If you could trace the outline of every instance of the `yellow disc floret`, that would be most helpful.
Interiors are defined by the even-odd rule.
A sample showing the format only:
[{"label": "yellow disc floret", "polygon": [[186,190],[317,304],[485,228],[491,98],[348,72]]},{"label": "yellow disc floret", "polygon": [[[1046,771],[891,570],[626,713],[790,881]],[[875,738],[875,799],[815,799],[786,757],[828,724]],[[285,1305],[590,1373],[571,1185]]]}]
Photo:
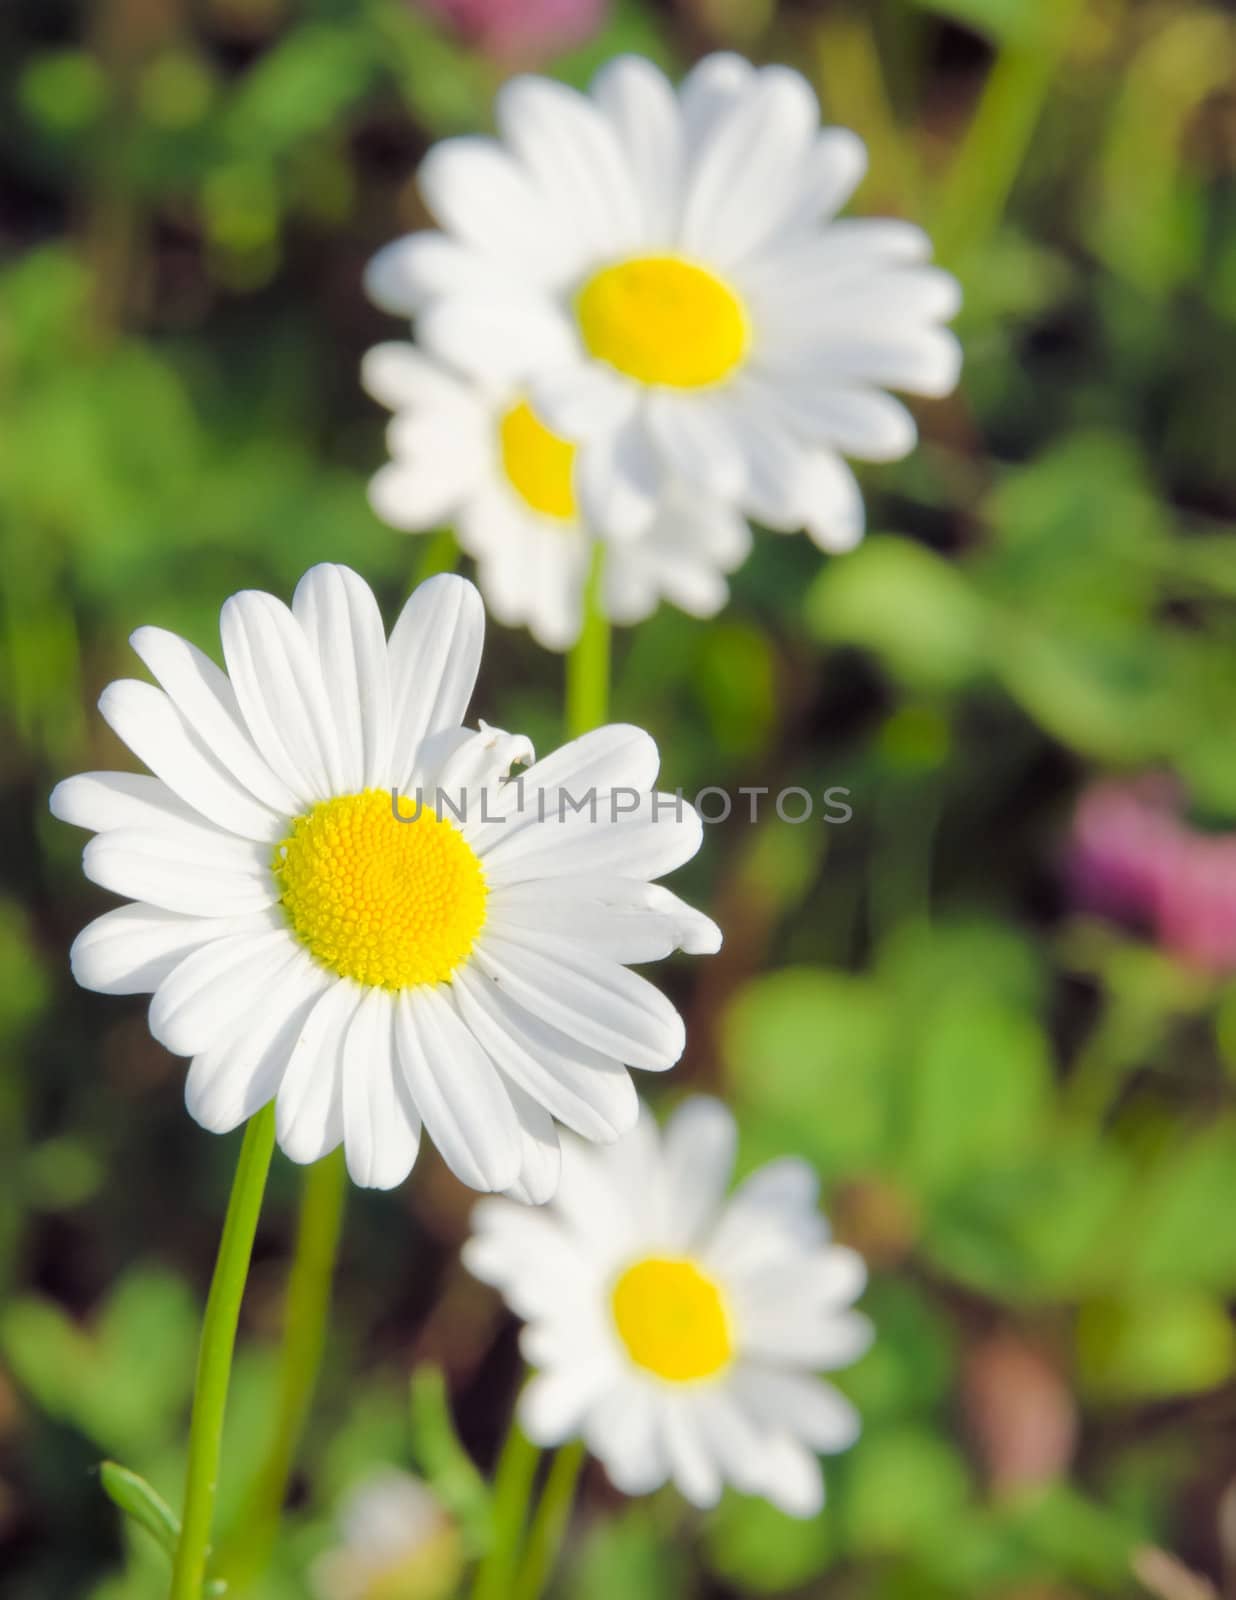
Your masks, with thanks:
[{"label": "yellow disc floret", "polygon": [[692,1260],[684,1258],[648,1257],[625,1269],[613,1287],[611,1303],[615,1326],[632,1362],[670,1382],[690,1382],[713,1377],[727,1367],[734,1353],[729,1316],[721,1289]]},{"label": "yellow disc floret", "polygon": [[447,980],[470,951],[485,919],[487,887],[479,860],[457,827],[445,816],[437,817],[428,801],[413,818],[414,804],[403,801],[397,818],[389,791],[373,789],[320,802],[293,823],[292,831],[277,848],[272,865],[284,909],[294,933],[320,965],[364,985],[395,990]]},{"label": "yellow disc floret", "polygon": [[675,256],[645,256],[627,260],[599,270],[579,289],[575,310],[584,343],[593,356],[644,384],[682,389],[702,388],[722,382],[744,361],[749,341],[749,322],[741,299],[727,283],[704,267]]},{"label": "yellow disc floret", "polygon": [[554,433],[543,424],[526,401],[521,401],[505,412],[499,426],[502,466],[509,483],[528,506],[545,516],[563,520],[575,519],[577,511],[573,480],[576,446]]}]

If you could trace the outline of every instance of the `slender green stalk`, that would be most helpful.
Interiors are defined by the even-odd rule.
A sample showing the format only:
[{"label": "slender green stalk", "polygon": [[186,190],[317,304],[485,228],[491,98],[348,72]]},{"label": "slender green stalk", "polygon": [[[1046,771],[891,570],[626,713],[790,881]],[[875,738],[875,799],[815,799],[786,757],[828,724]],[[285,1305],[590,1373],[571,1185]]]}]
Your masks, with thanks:
[{"label": "slender green stalk", "polygon": [[455,536],[451,530],[443,529],[431,535],[420,545],[420,556],[416,571],[416,582],[420,583],[435,575],[454,571],[458,564],[460,551]]},{"label": "slender green stalk", "polygon": [[989,74],[977,108],[938,201],[933,230],[938,254],[945,263],[954,266],[997,227],[1026,156],[1055,78],[1071,29],[1080,8],[1080,0],[1041,0],[1031,36],[1006,42]]},{"label": "slender green stalk", "polygon": [[309,1167],[304,1174],[299,1226],[287,1291],[276,1416],[272,1437],[247,1501],[246,1522],[233,1546],[219,1561],[223,1573],[239,1593],[263,1570],[275,1540],[296,1453],[315,1390],[325,1346],[333,1277],[348,1183],[342,1147]]},{"label": "slender green stalk", "polygon": [[570,1518],[575,1492],[585,1455],[583,1442],[575,1441],[559,1449],[554,1458],[529,1534],[523,1561],[511,1593],[511,1600],[539,1600],[552,1576]]},{"label": "slender green stalk", "polygon": [[175,1557],[169,1600],[201,1600],[203,1590],[220,1465],[223,1427],[239,1314],[275,1139],[275,1110],[273,1102],[249,1120],[237,1166],[204,1317],[195,1382],[181,1533]]},{"label": "slender green stalk", "polygon": [[472,1593],[472,1600],[510,1600],[512,1583],[523,1545],[527,1514],[540,1455],[540,1450],[526,1438],[513,1418],[495,1473],[493,1497],[493,1535],[491,1544],[478,1569]]},{"label": "slender green stalk", "polygon": [[579,638],[566,658],[566,730],[568,737],[573,738],[604,724],[608,716],[610,664],[610,624],[602,609],[601,593],[604,546],[598,542],[595,548],[592,564],[585,590],[583,622]]}]

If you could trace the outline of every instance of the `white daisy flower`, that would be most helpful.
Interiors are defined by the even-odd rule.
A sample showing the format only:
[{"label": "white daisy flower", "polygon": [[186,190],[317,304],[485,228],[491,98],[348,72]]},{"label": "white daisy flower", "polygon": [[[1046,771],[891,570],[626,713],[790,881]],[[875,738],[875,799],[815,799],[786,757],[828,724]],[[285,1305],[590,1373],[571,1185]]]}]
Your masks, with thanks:
[{"label": "white daisy flower", "polygon": [[97,832],[84,851],[86,876],[132,901],[89,924],[72,947],[73,972],[82,986],[109,993],[153,992],[149,1027],[170,1051],[192,1057],[185,1090],[189,1112],[207,1130],[227,1133],[275,1099],[278,1143],[295,1162],[313,1162],[343,1142],[350,1174],[361,1186],[393,1187],[410,1172],[423,1125],[462,1182],[541,1202],[558,1182],[557,1118],[587,1138],[612,1139],[636,1122],[639,1104],[626,1068],[667,1069],[683,1050],[684,1024],[667,998],[624,964],[719,946],[716,926],[651,881],[695,855],[702,831],[694,810],[674,797],[652,797],[660,757],[646,732],[617,724],[585,735],[506,783],[512,764],[534,762],[529,741],[496,729],[462,727],[481,657],[484,615],[477,589],[454,575],[430,579],[409,598],[388,642],[373,593],[353,571],[322,564],[302,578],[290,607],[262,591],[235,594],[221,610],[224,671],[187,641],[156,627],[139,628],[131,643],[160,686],[125,679],[107,686],[99,704],[106,722],[155,775],[92,772],[60,783],[50,801],[56,816]]},{"label": "white daisy flower", "polygon": [[429,1488],[419,1479],[396,1468],[385,1468],[359,1483],[346,1498],[339,1517],[341,1544],[319,1556],[311,1571],[312,1587],[319,1600],[446,1600],[456,1592],[464,1564],[464,1553],[458,1528]]},{"label": "white daisy flower", "polygon": [[734,1156],[735,1120],[721,1102],[696,1096],[674,1113],[662,1135],[646,1112],[633,1132],[603,1151],[565,1140],[562,1180],[554,1203],[535,1213],[497,1200],[478,1204],[463,1260],[475,1276],[498,1287],[515,1313],[524,1319],[523,1352],[538,1372],[520,1397],[520,1421],[531,1439],[546,1446],[580,1434],[620,1490],[647,1494],[669,1479],[698,1507],[716,1503],[724,1481],[798,1516],[812,1516],[823,1503],[823,1479],[815,1453],[847,1449],[859,1432],[858,1414],[837,1391],[810,1374],[851,1363],[870,1343],[870,1324],[850,1306],[865,1285],[865,1266],[855,1252],[831,1243],[826,1222],[816,1210],[816,1175],[799,1159],[778,1160],[753,1173],[726,1199]]},{"label": "white daisy flower", "polygon": [[677,478],[729,502],[772,529],[805,529],[825,550],[847,549],[862,536],[864,506],[843,455],[881,462],[908,454],[917,439],[912,416],[885,388],[938,397],[953,389],[960,367],[959,343],[942,325],[959,307],[959,287],[949,274],[926,265],[931,243],[919,228],[893,219],[834,220],[865,169],[865,148],[853,132],[819,126],[819,104],[804,77],[782,66],[757,69],[732,53],[703,59],[676,93],[655,66],[637,57],[619,58],[601,71],[587,96],[545,79],[524,75],[505,84],[496,101],[498,137],[446,140],[430,152],[420,171],[420,187],[443,231],[412,234],[383,250],[370,265],[367,287],[380,306],[416,317],[419,341],[462,372],[524,384],[536,413],[554,432],[582,442],[577,489],[587,521],[615,539],[645,530],[657,513],[665,483]]},{"label": "white daisy flower", "polygon": [[[369,489],[376,513],[394,527],[419,531],[452,522],[463,550],[477,561],[479,584],[494,615],[506,625],[526,625],[544,647],[562,651],[575,642],[581,627],[584,589],[592,557],[592,538],[581,517],[576,484],[577,446],[542,423],[519,384],[460,376],[405,342],[389,342],[367,352],[362,377],[371,394],[397,413],[387,434],[393,461],[378,471]],[[649,616],[663,596],[694,616],[713,616],[729,599],[725,576],[748,555],[752,538],[744,518],[717,497],[690,490],[680,482],[667,485],[651,522],[642,535],[609,548],[602,572],[601,610],[614,622],[630,625]]]}]

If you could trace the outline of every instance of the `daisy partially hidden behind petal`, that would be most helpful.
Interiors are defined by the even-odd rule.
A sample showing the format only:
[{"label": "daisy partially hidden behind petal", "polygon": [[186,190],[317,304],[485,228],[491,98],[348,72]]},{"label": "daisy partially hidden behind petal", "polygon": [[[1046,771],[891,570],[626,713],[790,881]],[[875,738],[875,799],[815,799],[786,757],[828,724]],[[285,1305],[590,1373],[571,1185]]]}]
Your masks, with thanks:
[{"label": "daisy partially hidden behind petal", "polygon": [[928,264],[932,245],[920,228],[896,219],[835,219],[864,174],[867,154],[859,137],[842,128],[821,128],[817,99],[803,76],[779,65],[757,69],[736,55],[719,53],[702,60],[676,92],[651,62],[627,56],[604,67],[586,96],[545,78],[521,76],[505,84],[496,101],[497,138],[447,139],[430,152],[419,173],[421,191],[442,232],[418,232],[385,248],[370,265],[367,288],[378,305],[415,318],[418,341],[440,359],[485,383],[521,385],[543,426],[577,443],[580,506],[590,527],[613,540],[645,533],[660,515],[667,486],[681,481],[773,529],[804,529],[825,550],[848,549],[862,536],[865,510],[845,456],[881,463],[905,456],[917,442],[914,419],[886,389],[939,397],[955,387],[962,354],[946,323],[959,308],[957,281]]},{"label": "daisy partially hidden behind petal", "polygon": [[719,1101],[696,1096],[676,1111],[661,1135],[646,1111],[633,1132],[604,1150],[565,1140],[562,1180],[555,1202],[537,1213],[496,1200],[477,1205],[463,1261],[475,1276],[499,1288],[513,1311],[526,1321],[522,1348],[537,1372],[520,1399],[520,1420],[532,1440],[548,1446],[581,1435],[620,1490],[646,1494],[670,1479],[697,1506],[713,1505],[726,1482],[795,1516],[812,1516],[824,1501],[823,1479],[816,1455],[846,1449],[860,1431],[857,1413],[835,1389],[812,1375],[854,1361],[870,1343],[871,1325],[851,1307],[866,1282],[863,1262],[853,1251],[831,1243],[826,1222],[817,1211],[815,1173],[798,1159],[774,1161],[750,1175],[727,1199],[735,1145],[735,1119]]},{"label": "daisy partially hidden behind petal", "polygon": [[651,738],[633,726],[601,727],[538,763],[523,737],[462,725],[479,666],[485,617],[476,589],[453,575],[431,579],[410,597],[388,641],[372,592],[349,568],[319,565],[299,582],[291,608],[262,591],[235,594],[221,611],[224,671],[186,640],[157,628],[139,628],[131,643],[158,683],[113,682],[99,701],[105,720],[154,775],[95,772],[61,782],[50,799],[56,816],[96,832],[83,854],[86,876],[131,901],[91,922],[73,944],[72,969],[82,986],[111,994],[151,992],[150,1031],[172,1052],[192,1057],[185,1090],[189,1113],[207,1130],[227,1133],[274,1099],[279,1145],[296,1162],[313,1162],[343,1142],[352,1179],[365,1186],[394,1187],[411,1171],[423,1126],[462,1182],[540,1203],[555,1190],[560,1165],[556,1119],[588,1139],[612,1140],[634,1124],[639,1106],[627,1067],[662,1071],[681,1055],[684,1027],[671,1003],[625,964],[719,947],[716,925],[652,881],[695,855],[702,828],[689,804],[653,793],[660,758]]},{"label": "daisy partially hidden behind petal", "polygon": [[[470,379],[450,370],[407,343],[390,342],[369,350],[362,369],[368,391],[396,413],[387,434],[392,461],[377,472],[370,486],[370,500],[383,521],[412,532],[451,522],[465,552],[477,561],[479,584],[494,615],[506,625],[526,625],[540,644],[555,651],[569,648],[578,635],[594,541],[579,508],[576,445],[545,427],[519,385]],[[600,608],[611,621],[629,626],[648,617],[663,597],[695,616],[713,616],[729,599],[725,575],[740,565],[750,550],[751,533],[743,517],[717,497],[690,490],[680,482],[666,486],[655,517],[640,536],[610,546],[603,568]]]},{"label": "daisy partially hidden behind petal", "polygon": [[446,1600],[457,1591],[465,1560],[460,1531],[424,1482],[394,1467],[380,1470],[356,1486],[346,1498],[339,1517],[341,1543],[320,1556],[311,1570],[311,1581],[318,1600]]}]

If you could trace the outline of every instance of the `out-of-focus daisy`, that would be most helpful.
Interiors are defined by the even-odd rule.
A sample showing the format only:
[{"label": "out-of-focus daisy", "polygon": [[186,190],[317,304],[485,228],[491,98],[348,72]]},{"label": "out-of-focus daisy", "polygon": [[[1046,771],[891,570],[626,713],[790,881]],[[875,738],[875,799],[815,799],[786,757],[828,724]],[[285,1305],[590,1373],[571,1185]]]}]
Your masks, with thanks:
[{"label": "out-of-focus daisy", "polygon": [[[370,489],[372,504],[386,522],[412,531],[452,522],[464,550],[477,561],[479,583],[493,614],[506,625],[526,625],[541,645],[561,651],[578,638],[593,541],[581,521],[575,481],[576,445],[545,427],[518,386],[460,378],[407,343],[388,343],[368,351],[362,374],[371,393],[397,413],[387,434],[393,460],[376,474]],[[678,484],[668,485],[651,525],[639,536],[610,547],[602,572],[601,608],[612,621],[630,625],[650,615],[663,596],[697,617],[715,614],[729,598],[725,576],[747,556],[751,540],[746,520],[721,500]]]},{"label": "out-of-focus daisy", "polygon": [[916,443],[915,422],[886,387],[934,397],[955,386],[960,347],[943,325],[957,310],[960,292],[953,277],[927,265],[931,242],[915,225],[895,220],[833,220],[865,171],[865,147],[849,130],[819,127],[819,106],[805,78],[786,67],[755,68],[737,56],[718,53],[699,63],[678,91],[645,59],[622,57],[602,70],[588,96],[529,75],[505,84],[497,99],[498,140],[460,137],[436,146],[420,170],[421,189],[443,231],[413,234],[384,249],[369,266],[369,292],[386,309],[416,316],[419,340],[462,372],[525,385],[535,411],[553,431],[581,442],[578,494],[589,523],[617,539],[645,529],[657,514],[666,482],[679,479],[728,501],[770,528],[805,529],[824,549],[847,549],[862,536],[864,506],[844,455],[875,461],[899,459]]},{"label": "out-of-focus daisy", "polygon": [[389,1467],[358,1483],[344,1502],[339,1517],[340,1545],[322,1555],[312,1568],[312,1584],[318,1600],[445,1600],[456,1592],[465,1561],[459,1530],[427,1486],[409,1473]]},{"label": "out-of-focus daisy", "polygon": [[190,1057],[187,1108],[206,1129],[226,1133],[274,1098],[279,1144],[294,1161],[313,1162],[342,1142],[356,1183],[390,1188],[409,1174],[424,1126],[462,1182],[542,1201],[555,1188],[559,1158],[555,1117],[589,1138],[613,1138],[636,1121],[639,1105],[626,1068],[666,1069],[682,1052],[683,1023],[665,996],[624,964],[718,946],[716,926],[651,881],[695,854],[700,819],[675,797],[651,798],[660,758],[648,734],[619,724],[585,735],[506,783],[512,764],[534,761],[528,740],[493,729],[461,726],[480,663],[484,614],[476,588],[453,575],[431,579],[410,596],[388,642],[374,596],[353,571],[324,564],[302,578],[290,607],[262,591],[234,594],[220,615],[225,672],[187,641],[157,628],[139,628],[131,643],[161,686],[126,680],[109,685],[99,703],[106,721],[155,776],[93,772],[60,783],[51,799],[56,816],[96,831],[83,856],[88,878],[134,901],[92,922],[73,944],[73,972],[82,985],[108,993],[152,992],[150,1030],[168,1049]]},{"label": "out-of-focus daisy", "polygon": [[851,1306],[866,1281],[863,1263],[853,1251],[833,1244],[816,1204],[817,1182],[811,1169],[796,1159],[777,1160],[752,1174],[726,1199],[734,1156],[735,1120],[720,1102],[697,1096],[679,1108],[661,1136],[646,1112],[631,1135],[602,1150],[566,1140],[561,1185],[553,1205],[535,1212],[495,1200],[479,1204],[463,1259],[475,1276],[500,1288],[511,1308],[524,1319],[523,1350],[538,1372],[521,1396],[520,1420],[532,1440],[548,1446],[579,1433],[622,1491],[646,1494],[671,1478],[693,1504],[712,1505],[726,1482],[798,1516],[812,1515],[823,1502],[823,1480],[815,1452],[838,1452],[852,1443],[860,1426],[854,1409],[837,1391],[811,1374],[853,1361],[869,1344],[871,1326]]}]

